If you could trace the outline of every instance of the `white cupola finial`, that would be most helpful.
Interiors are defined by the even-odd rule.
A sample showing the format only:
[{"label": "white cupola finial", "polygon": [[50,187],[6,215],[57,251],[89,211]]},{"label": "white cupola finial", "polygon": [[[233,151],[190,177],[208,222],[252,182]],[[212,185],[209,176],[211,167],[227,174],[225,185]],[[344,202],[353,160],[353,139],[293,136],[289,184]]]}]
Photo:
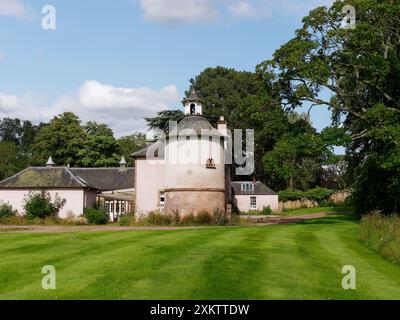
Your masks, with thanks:
[{"label": "white cupola finial", "polygon": [[52,156],[50,156],[46,164],[47,167],[53,167],[55,164],[52,158]]},{"label": "white cupola finial", "polygon": [[120,163],[119,161],[120,167],[120,169],[126,169],[127,165],[127,164],[126,160],[124,156],[122,156]]},{"label": "white cupola finial", "polygon": [[189,96],[182,101],[183,104],[185,108],[185,115],[202,115],[202,107],[204,102],[203,100],[198,94],[194,88],[193,88]]}]

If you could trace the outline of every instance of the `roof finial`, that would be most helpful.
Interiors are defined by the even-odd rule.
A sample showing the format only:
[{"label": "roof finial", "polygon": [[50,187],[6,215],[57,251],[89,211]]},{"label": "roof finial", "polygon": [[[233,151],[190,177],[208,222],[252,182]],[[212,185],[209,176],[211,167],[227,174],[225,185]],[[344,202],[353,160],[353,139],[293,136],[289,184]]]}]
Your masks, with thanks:
[{"label": "roof finial", "polygon": [[55,164],[52,158],[52,157],[51,155],[48,159],[47,163],[46,164],[47,167],[53,167]]},{"label": "roof finial", "polygon": [[119,164],[120,164],[120,168],[122,169],[126,169],[127,165],[127,164],[126,160],[124,156],[122,156],[121,160]]}]

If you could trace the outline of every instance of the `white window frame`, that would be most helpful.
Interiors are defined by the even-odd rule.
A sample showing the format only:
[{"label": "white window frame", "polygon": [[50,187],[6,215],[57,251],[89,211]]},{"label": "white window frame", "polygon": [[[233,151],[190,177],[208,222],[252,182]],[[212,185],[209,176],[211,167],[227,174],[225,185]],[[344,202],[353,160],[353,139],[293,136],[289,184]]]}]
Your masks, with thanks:
[{"label": "white window frame", "polygon": [[165,193],[164,191],[160,191],[159,194],[159,206],[163,206],[161,207],[165,206]]},{"label": "white window frame", "polygon": [[[255,196],[251,196],[250,199],[250,210],[256,210],[257,208],[257,197]],[[254,199],[254,204],[253,202]]]},{"label": "white window frame", "polygon": [[254,192],[254,183],[247,182],[249,183],[242,183],[241,186],[241,190],[243,191],[250,192]]}]

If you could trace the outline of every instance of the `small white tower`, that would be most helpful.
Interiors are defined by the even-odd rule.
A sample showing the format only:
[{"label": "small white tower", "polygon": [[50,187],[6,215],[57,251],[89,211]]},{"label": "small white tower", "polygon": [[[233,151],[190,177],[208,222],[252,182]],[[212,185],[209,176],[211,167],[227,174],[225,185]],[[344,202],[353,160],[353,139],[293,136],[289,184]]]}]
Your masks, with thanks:
[{"label": "small white tower", "polygon": [[50,156],[46,164],[47,167],[53,167],[55,164],[52,158],[52,156]]},{"label": "small white tower", "polygon": [[185,98],[182,102],[185,108],[185,115],[202,115],[202,109],[204,101],[202,98],[200,98],[196,91],[193,89],[188,98]]}]

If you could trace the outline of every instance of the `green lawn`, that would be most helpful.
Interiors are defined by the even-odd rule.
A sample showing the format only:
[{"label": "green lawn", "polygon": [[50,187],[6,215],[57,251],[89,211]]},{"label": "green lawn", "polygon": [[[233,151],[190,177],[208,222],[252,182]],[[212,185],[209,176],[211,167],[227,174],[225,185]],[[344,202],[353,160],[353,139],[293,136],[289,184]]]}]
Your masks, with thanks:
[{"label": "green lawn", "polygon": [[[298,224],[266,226],[223,228],[210,228],[167,231],[94,232],[50,234],[34,234],[0,233],[0,299],[83,299],[298,299],[400,299],[400,268],[384,260],[361,244],[358,240],[358,225],[351,216],[331,216]],[[341,270],[343,265],[353,265],[357,270],[357,291],[346,291],[341,288]],[[57,289],[52,292],[41,289],[42,265],[55,265],[57,272]]]},{"label": "green lawn", "polygon": [[346,207],[318,207],[314,208],[305,208],[290,210],[284,211],[281,213],[285,216],[293,216],[311,214],[320,213],[324,212],[325,213],[335,213],[352,212],[353,210],[352,208]]}]

